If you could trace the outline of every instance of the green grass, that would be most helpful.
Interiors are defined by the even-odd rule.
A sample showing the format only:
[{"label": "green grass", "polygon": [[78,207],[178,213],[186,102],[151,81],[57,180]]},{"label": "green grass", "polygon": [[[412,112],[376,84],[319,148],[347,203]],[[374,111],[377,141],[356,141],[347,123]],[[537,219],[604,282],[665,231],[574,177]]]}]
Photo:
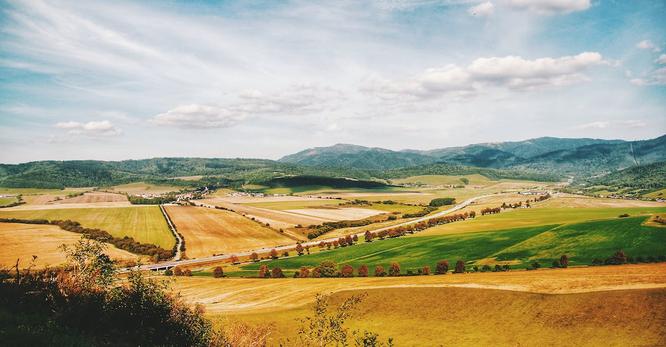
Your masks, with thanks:
[{"label": "green grass", "polygon": [[438,226],[417,234],[417,236],[428,236],[467,232],[507,229],[512,228],[533,226],[555,224],[578,223],[592,220],[613,218],[625,213],[635,216],[666,212],[666,208],[662,207],[640,207],[638,208],[543,208],[521,209],[502,212],[498,214],[482,216],[478,215],[478,209],[476,218],[464,221]]},{"label": "green grass", "polygon": [[17,195],[20,194],[24,195],[39,194],[65,194],[89,190],[91,188],[76,188],[54,189],[32,188],[14,188],[0,187],[0,194],[4,195],[5,194],[13,194]]},{"label": "green grass", "polygon": [[665,188],[643,195],[650,198],[659,198],[666,199],[666,188]]},{"label": "green grass", "polygon": [[0,207],[8,205],[17,201],[17,198],[15,197],[1,197],[0,200]]},{"label": "green grass", "polygon": [[[566,225],[550,225],[494,231],[422,237],[407,237],[357,244],[359,245],[297,257],[276,260],[269,263],[270,267],[278,266],[290,272],[304,266],[315,266],[326,260],[334,261],[339,264],[349,264],[356,267],[366,263],[372,270],[377,264],[386,267],[393,262],[398,262],[403,270],[419,268],[428,264],[433,270],[437,261],[444,259],[449,260],[451,268],[459,258],[470,264],[479,260],[493,258],[499,261],[510,261],[520,267],[524,267],[534,260],[538,260],[545,266],[549,266],[554,259],[558,259],[563,254],[569,255],[571,265],[590,264],[595,257],[605,259],[619,249],[623,249],[629,256],[654,256],[666,254],[666,233],[663,228],[649,227],[641,224],[649,217],[619,218]],[[256,263],[243,266],[242,270],[251,271],[253,275],[260,265]]]},{"label": "green grass", "polygon": [[381,188],[337,188],[321,185],[299,185],[301,186],[280,187],[276,187],[264,189],[260,191],[267,194],[304,194],[327,193],[345,192],[350,193],[372,193],[391,192],[400,191],[402,188],[388,186]]},{"label": "green grass", "polygon": [[138,207],[110,208],[88,208],[32,210],[0,211],[0,218],[40,219],[57,220],[71,220],[79,222],[83,227],[98,228],[106,231],[117,237],[129,236],[140,242],[154,244],[170,250],[173,246],[175,241],[158,206],[142,206]]},{"label": "green grass", "polygon": [[260,208],[263,208],[275,210],[289,210],[296,209],[315,208],[325,206],[336,206],[347,201],[344,200],[330,199],[321,199],[317,200],[291,201],[264,202],[248,203],[244,204]]}]

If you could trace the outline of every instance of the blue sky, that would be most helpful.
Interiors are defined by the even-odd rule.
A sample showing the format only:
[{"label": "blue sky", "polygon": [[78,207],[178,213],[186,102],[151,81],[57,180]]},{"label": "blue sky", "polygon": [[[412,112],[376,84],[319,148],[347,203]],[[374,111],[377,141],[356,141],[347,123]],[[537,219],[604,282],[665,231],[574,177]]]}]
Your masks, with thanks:
[{"label": "blue sky", "polygon": [[666,134],[666,10],[664,1],[552,0],[438,1],[434,0],[241,2],[113,1],[0,1],[0,162],[10,163],[49,159],[94,159],[113,160],[171,156],[276,158],[308,147],[347,143],[396,149],[426,149],[486,142],[527,139],[542,136],[646,139]]}]

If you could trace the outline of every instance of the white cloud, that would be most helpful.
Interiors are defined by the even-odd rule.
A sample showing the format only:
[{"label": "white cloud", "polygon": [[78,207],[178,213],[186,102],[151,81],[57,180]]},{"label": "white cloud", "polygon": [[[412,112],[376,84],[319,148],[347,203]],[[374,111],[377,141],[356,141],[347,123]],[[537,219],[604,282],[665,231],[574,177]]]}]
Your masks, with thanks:
[{"label": "white cloud", "polygon": [[648,126],[644,121],[636,120],[620,120],[618,121],[597,121],[588,123],[580,124],[574,128],[582,130],[591,129],[598,129],[621,128],[640,128]]},{"label": "white cloud", "polygon": [[246,118],[246,114],[220,107],[194,104],[188,105],[181,105],[164,113],[154,116],[151,120],[152,123],[157,125],[170,126],[185,128],[198,128],[202,129],[209,128],[222,128],[231,127],[237,124]]},{"label": "white cloud", "polygon": [[666,85],[666,67],[662,67],[649,73],[643,78],[635,78],[630,80],[630,84],[631,83],[638,86],[657,86]]},{"label": "white cloud", "polygon": [[590,0],[504,0],[503,3],[512,8],[531,11],[540,14],[548,14],[569,13],[571,12],[587,10],[591,5]]},{"label": "white cloud", "polygon": [[666,64],[666,54],[663,54],[659,56],[655,61],[656,63],[661,64]]},{"label": "white cloud", "polygon": [[122,133],[121,129],[117,128],[108,120],[101,121],[93,121],[84,123],[73,121],[55,123],[56,128],[67,130],[67,133],[71,135],[84,135],[92,137],[99,136],[114,136],[119,135]]},{"label": "white cloud", "polygon": [[471,15],[473,16],[486,17],[493,15],[495,7],[491,2],[487,1],[474,6],[469,8],[467,12]]},{"label": "white cloud", "polygon": [[459,95],[468,95],[478,93],[488,88],[503,88],[516,91],[527,90],[532,90],[544,87],[564,86],[587,80],[583,72],[590,67],[605,63],[600,53],[593,52],[586,52],[573,56],[566,56],[558,58],[542,58],[530,60],[517,56],[478,58],[467,66],[448,65],[444,67],[429,69],[416,78],[405,81],[377,81],[372,85],[365,87],[365,91],[371,91],[381,97],[388,98],[407,95],[423,98],[435,97],[451,93]]},{"label": "white cloud", "polygon": [[657,46],[651,41],[649,40],[642,40],[644,41],[640,41],[636,46],[638,48],[644,50],[651,50],[655,52],[659,52],[661,49]]},{"label": "white cloud", "polygon": [[229,107],[234,109],[252,114],[276,114],[293,115],[308,114],[320,112],[337,107],[337,103],[343,99],[343,93],[331,88],[306,84],[293,86],[282,91],[270,93],[266,93],[256,90],[249,90],[238,94],[239,100],[238,104]]}]

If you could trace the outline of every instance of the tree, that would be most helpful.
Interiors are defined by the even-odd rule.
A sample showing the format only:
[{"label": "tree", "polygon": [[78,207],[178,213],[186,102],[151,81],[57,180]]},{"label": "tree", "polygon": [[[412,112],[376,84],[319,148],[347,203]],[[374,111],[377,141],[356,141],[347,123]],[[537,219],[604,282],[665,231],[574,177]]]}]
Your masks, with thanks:
[{"label": "tree", "polygon": [[445,274],[448,272],[449,268],[449,264],[447,260],[441,260],[437,263],[436,268],[436,273],[439,274]]},{"label": "tree", "polygon": [[260,266],[258,273],[258,277],[261,278],[266,278],[270,277],[270,273],[267,265],[264,264]]},{"label": "tree", "polygon": [[358,235],[354,234],[352,237],[352,241],[354,242],[358,242]]},{"label": "tree", "polygon": [[299,273],[299,277],[301,278],[305,278],[309,277],[310,272],[309,268],[305,267],[301,267]]},{"label": "tree", "polygon": [[567,255],[565,254],[560,257],[559,264],[562,268],[567,268],[569,263],[569,259]]},{"label": "tree", "polygon": [[400,276],[400,267],[398,263],[394,262],[393,262],[390,267],[389,270],[389,276],[391,276],[395,277]]},{"label": "tree", "polygon": [[368,269],[367,265],[361,265],[358,269],[358,276],[361,277],[367,277],[368,275]]},{"label": "tree", "polygon": [[278,253],[276,249],[272,249],[269,254],[272,259],[277,259],[278,257]]},{"label": "tree", "polygon": [[213,277],[215,278],[219,278],[224,277],[224,273],[222,267],[218,266],[219,267],[215,267],[213,271]]},{"label": "tree", "polygon": [[624,264],[627,262],[627,258],[626,255],[623,250],[618,250],[618,251],[614,253],[614,255],[610,258],[611,262],[610,263],[614,265]]},{"label": "tree", "polygon": [[324,261],[319,265],[319,269],[320,277],[330,278],[339,276],[338,275],[338,267],[336,263],[332,261]]},{"label": "tree", "polygon": [[258,254],[256,252],[252,252],[254,253],[251,253],[250,258],[253,262],[257,262],[259,258]]},{"label": "tree", "polygon": [[354,270],[352,266],[347,264],[345,265],[343,265],[341,269],[341,277],[353,277],[354,273],[353,275]]},{"label": "tree", "polygon": [[300,244],[302,243],[297,243],[296,248],[296,252],[297,252],[299,256],[303,255],[304,251],[304,249],[302,245]]},{"label": "tree", "polygon": [[167,269],[166,271],[165,269],[164,275],[167,276],[171,276],[173,275],[173,271],[171,269]]},{"label": "tree", "polygon": [[430,275],[431,269],[430,271],[430,266],[427,266],[427,265],[422,268],[422,274],[425,275]]},{"label": "tree", "polygon": [[465,271],[465,265],[464,261],[460,260],[457,260],[455,268],[454,273],[464,273]]},{"label": "tree", "polygon": [[377,265],[375,268],[374,275],[377,277],[382,277],[386,275],[384,268],[380,265]]},{"label": "tree", "polygon": [[280,267],[276,267],[271,270],[271,277],[274,278],[284,278],[285,276],[283,273],[281,268]]},{"label": "tree", "polygon": [[368,231],[366,231],[364,235],[365,241],[368,242],[372,242],[373,234],[372,232]]},{"label": "tree", "polygon": [[231,255],[230,258],[230,262],[233,264],[239,264],[239,258],[235,255]]},{"label": "tree", "polygon": [[183,271],[183,276],[191,277],[192,275],[192,273],[190,269],[186,269],[184,270]]},{"label": "tree", "polygon": [[178,267],[174,267],[173,270],[174,277],[175,276],[182,276],[183,274],[182,269]]},{"label": "tree", "polygon": [[99,241],[82,238],[77,243],[72,246],[62,245],[61,248],[67,258],[67,262],[71,270],[68,274],[74,283],[84,290],[105,289],[109,288],[114,280],[114,272],[113,262],[104,252],[107,246]]}]

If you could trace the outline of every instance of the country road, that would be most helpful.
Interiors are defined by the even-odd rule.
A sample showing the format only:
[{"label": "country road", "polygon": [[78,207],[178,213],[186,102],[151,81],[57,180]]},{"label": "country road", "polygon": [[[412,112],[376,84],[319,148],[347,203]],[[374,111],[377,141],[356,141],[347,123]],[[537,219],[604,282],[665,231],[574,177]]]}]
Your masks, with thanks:
[{"label": "country road", "polygon": [[[228,259],[233,255],[238,256],[248,256],[253,253],[265,253],[274,249],[278,252],[295,248],[295,244],[256,249],[243,252],[191,259],[181,260],[174,260],[155,264],[143,265],[139,267],[139,270],[161,270],[180,265],[189,265],[206,263]],[[401,223],[372,230],[370,232],[378,232],[401,226],[412,224],[443,216],[464,208],[468,206],[479,199],[491,196],[492,195],[483,195],[468,199],[448,209],[429,215]],[[316,246],[321,242],[332,242],[339,238],[333,238],[313,241],[301,242],[302,247],[311,246]],[[215,206],[198,202],[194,202],[197,206],[209,208],[215,208]],[[361,238],[365,232],[355,234]]]}]

